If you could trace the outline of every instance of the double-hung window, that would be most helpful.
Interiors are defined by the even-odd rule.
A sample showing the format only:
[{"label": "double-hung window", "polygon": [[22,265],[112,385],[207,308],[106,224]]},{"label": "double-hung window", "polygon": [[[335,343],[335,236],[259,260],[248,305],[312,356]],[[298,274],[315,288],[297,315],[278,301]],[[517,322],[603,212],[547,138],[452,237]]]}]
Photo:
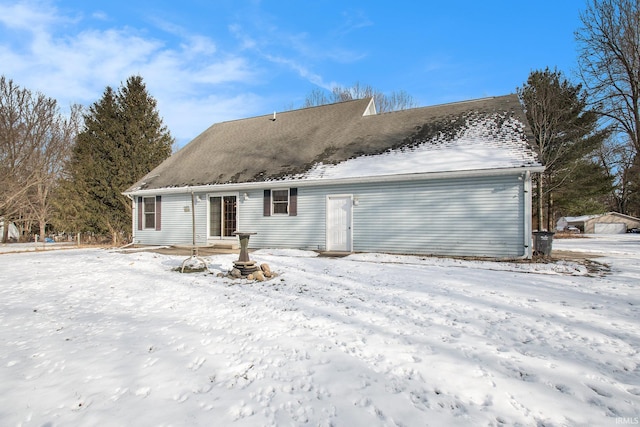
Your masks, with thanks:
[{"label": "double-hung window", "polygon": [[138,197],[137,209],[138,213],[138,230],[155,230],[159,231],[161,228],[161,196],[146,196],[144,197]]},{"label": "double-hung window", "polygon": [[298,193],[297,188],[290,188],[286,189],[264,190],[264,216],[297,216],[297,199]]},{"label": "double-hung window", "polygon": [[284,190],[272,190],[272,215],[289,215],[289,188]]},{"label": "double-hung window", "polygon": [[156,229],[156,197],[143,197],[143,207],[144,229]]}]

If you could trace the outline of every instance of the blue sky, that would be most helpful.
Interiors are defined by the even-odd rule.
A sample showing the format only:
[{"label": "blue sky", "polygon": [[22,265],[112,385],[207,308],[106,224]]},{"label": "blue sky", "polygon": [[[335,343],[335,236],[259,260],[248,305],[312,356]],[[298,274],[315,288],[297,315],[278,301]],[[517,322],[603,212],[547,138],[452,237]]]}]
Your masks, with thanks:
[{"label": "blue sky", "polygon": [[214,123],[265,114],[300,107],[311,90],[360,83],[386,93],[404,90],[423,106],[512,93],[525,82],[531,70],[556,67],[575,82],[576,54],[574,31],[580,27],[579,14],[585,7],[585,0],[493,1],[423,1],[297,0],[250,1],[240,0],[126,1],[120,0],[12,1],[0,0],[0,73],[21,86],[57,99],[63,108],[74,102],[87,106],[100,99],[106,86],[118,87],[131,75],[140,74],[158,103],[158,110],[180,147]]}]

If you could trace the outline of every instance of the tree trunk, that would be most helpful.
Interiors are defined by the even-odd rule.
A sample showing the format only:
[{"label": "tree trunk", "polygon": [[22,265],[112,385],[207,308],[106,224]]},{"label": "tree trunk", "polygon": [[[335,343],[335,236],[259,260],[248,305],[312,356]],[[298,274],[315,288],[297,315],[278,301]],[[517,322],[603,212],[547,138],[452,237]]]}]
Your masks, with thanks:
[{"label": "tree trunk", "polygon": [[3,223],[3,224],[2,243],[7,243],[8,240],[9,226],[8,222],[5,219]]},{"label": "tree trunk", "polygon": [[117,246],[118,242],[118,229],[112,225],[111,221],[107,221],[107,227],[111,236],[112,244],[113,247]]},{"label": "tree trunk", "polygon": [[552,193],[548,193],[547,208],[547,225],[546,230],[548,231],[552,231],[554,227],[553,226],[552,222],[554,217],[555,217],[553,207],[553,197]]},{"label": "tree trunk", "polygon": [[44,243],[46,236],[46,221],[42,220],[40,220],[39,223],[39,232],[41,237],[41,241]]},{"label": "tree trunk", "polygon": [[544,223],[543,218],[543,185],[542,183],[543,179],[543,175],[544,174],[540,173],[537,182],[537,201],[538,223],[538,231],[541,231]]}]

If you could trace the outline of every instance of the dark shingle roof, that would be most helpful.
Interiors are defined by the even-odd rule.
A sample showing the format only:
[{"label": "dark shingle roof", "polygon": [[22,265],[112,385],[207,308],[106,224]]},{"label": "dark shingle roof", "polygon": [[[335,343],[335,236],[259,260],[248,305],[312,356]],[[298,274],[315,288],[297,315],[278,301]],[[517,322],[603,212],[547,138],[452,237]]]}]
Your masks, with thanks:
[{"label": "dark shingle roof", "polygon": [[[539,165],[530,144],[531,139],[520,103],[515,94],[499,97],[371,115],[363,115],[371,103],[370,99],[357,100],[279,113],[275,120],[269,115],[215,124],[205,131],[131,187],[130,191],[160,188],[261,181],[303,176],[317,164],[335,164],[363,156],[373,156],[395,150],[407,150],[426,144],[439,144],[457,139],[463,130],[469,128],[469,123],[483,123],[480,137],[489,140],[496,140],[495,150],[501,150],[500,137],[508,134],[511,139],[516,135],[516,150],[522,150],[522,164],[513,166]],[[520,123],[519,129],[511,129],[505,134],[504,127],[513,127],[513,123]],[[514,151],[514,140],[503,148]]]}]

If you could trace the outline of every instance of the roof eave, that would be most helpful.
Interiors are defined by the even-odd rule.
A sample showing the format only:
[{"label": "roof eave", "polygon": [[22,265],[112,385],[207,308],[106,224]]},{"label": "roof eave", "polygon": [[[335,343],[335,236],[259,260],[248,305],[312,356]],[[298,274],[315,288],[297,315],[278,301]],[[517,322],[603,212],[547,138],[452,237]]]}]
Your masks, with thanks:
[{"label": "roof eave", "polygon": [[262,188],[306,187],[326,185],[339,185],[410,181],[455,178],[514,175],[526,172],[539,173],[544,171],[544,166],[535,166],[528,166],[488,169],[448,171],[385,175],[326,179],[287,179],[268,181],[249,182],[222,184],[211,184],[203,185],[133,190],[122,193],[129,196],[161,195],[168,194],[234,191]]}]

